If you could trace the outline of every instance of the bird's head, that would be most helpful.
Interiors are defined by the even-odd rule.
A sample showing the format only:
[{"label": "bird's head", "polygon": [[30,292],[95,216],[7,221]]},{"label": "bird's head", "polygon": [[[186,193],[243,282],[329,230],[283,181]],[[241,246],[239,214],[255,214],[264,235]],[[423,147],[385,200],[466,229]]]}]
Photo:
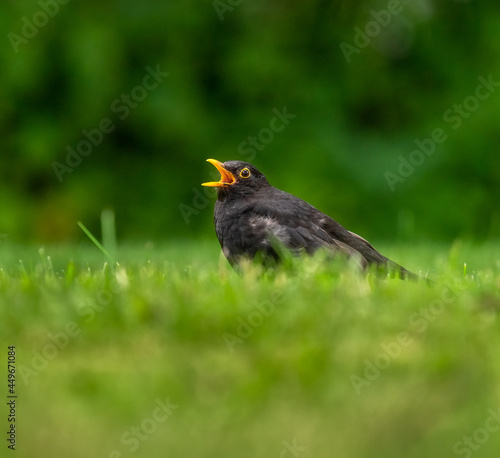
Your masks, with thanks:
[{"label": "bird's head", "polygon": [[218,181],[202,183],[203,186],[213,187],[217,187],[219,196],[224,195],[246,195],[264,186],[270,186],[265,176],[260,172],[251,164],[241,161],[227,161],[223,163],[213,159],[206,160],[216,167],[222,178]]}]

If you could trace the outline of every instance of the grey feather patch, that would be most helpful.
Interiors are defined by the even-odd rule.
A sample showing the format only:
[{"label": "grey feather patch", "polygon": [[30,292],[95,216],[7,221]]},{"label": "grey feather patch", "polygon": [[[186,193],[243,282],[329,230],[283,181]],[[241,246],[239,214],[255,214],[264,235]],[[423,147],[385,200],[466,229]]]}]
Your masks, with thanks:
[{"label": "grey feather patch", "polygon": [[225,246],[223,246],[222,249],[223,253],[226,258],[230,258],[231,257],[231,253],[229,249]]},{"label": "grey feather patch", "polygon": [[268,216],[252,216],[249,220],[249,224],[252,228],[263,230],[266,234],[270,235],[274,238],[279,240],[286,245],[289,240],[289,236],[287,232],[287,228],[281,224],[273,218]]}]

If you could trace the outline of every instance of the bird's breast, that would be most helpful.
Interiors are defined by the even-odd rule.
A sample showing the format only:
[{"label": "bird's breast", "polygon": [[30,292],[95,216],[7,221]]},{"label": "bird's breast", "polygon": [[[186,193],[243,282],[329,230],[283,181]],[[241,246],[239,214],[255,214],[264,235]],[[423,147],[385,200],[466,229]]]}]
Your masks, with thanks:
[{"label": "bird's breast", "polygon": [[288,236],[285,227],[272,217],[259,215],[250,209],[240,208],[242,209],[218,207],[215,213],[215,226],[217,235],[223,251],[225,255],[230,261],[235,259],[240,256],[247,256],[252,258],[259,252],[266,254],[274,254],[273,243],[277,240],[284,245],[288,244]]}]

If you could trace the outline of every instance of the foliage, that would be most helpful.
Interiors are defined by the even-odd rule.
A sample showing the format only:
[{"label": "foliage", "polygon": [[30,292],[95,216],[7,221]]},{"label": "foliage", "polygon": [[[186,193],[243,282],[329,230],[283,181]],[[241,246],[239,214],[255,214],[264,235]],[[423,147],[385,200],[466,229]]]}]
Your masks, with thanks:
[{"label": "foliage", "polygon": [[[211,205],[194,208],[195,191],[211,172],[204,159],[252,159],[272,183],[306,199],[367,238],[489,238],[499,236],[499,166],[494,146],[498,136],[499,93],[494,91],[473,110],[454,123],[443,120],[445,112],[474,94],[480,76],[500,81],[498,2],[401,1],[401,9],[365,46],[347,58],[340,45],[354,45],[358,27],[362,32],[392,2],[243,2],[218,12],[215,2],[168,2],[124,0],[117,2],[42,0],[38,2],[3,2],[0,8],[0,23],[7,36],[0,50],[1,75],[0,124],[4,154],[0,155],[1,191],[0,231],[17,240],[60,240],[81,237],[75,221],[81,220],[95,231],[101,208],[115,208],[121,238],[161,239],[206,234],[211,226]],[[449,138],[391,192],[385,172],[397,173],[401,156],[407,160],[417,140],[429,138],[435,128],[445,129]],[[67,147],[75,149],[107,118],[113,124],[112,132],[90,135],[96,143],[60,181],[54,171],[54,161],[66,166]],[[281,131],[273,133],[273,140],[250,151],[244,142],[269,127],[274,111],[285,108],[296,117]],[[170,74],[143,98],[140,89],[149,70],[158,68]],[[43,21],[43,11],[56,11],[31,39],[25,22]],[[184,204],[198,211],[186,224],[179,207]],[[121,95],[140,97],[129,110]],[[24,38],[16,42],[9,33]]]}]

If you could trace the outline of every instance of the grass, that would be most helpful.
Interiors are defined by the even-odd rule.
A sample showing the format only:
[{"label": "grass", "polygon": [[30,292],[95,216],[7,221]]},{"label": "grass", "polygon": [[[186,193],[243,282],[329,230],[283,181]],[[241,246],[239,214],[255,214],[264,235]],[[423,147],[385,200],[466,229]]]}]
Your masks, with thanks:
[{"label": "grass", "polygon": [[498,315],[500,304],[500,245],[379,245],[383,252],[414,271],[422,269],[438,281],[435,287],[362,275],[349,265],[322,265],[315,260],[304,260],[290,272],[261,273],[249,266],[241,276],[234,273],[220,257],[216,241],[118,247],[115,266],[92,245],[45,247],[16,246],[7,240],[0,243],[0,329],[7,361],[7,345],[17,346],[18,456],[27,457],[164,457],[396,457],[499,456],[500,432],[493,428],[500,423],[500,333]]}]

